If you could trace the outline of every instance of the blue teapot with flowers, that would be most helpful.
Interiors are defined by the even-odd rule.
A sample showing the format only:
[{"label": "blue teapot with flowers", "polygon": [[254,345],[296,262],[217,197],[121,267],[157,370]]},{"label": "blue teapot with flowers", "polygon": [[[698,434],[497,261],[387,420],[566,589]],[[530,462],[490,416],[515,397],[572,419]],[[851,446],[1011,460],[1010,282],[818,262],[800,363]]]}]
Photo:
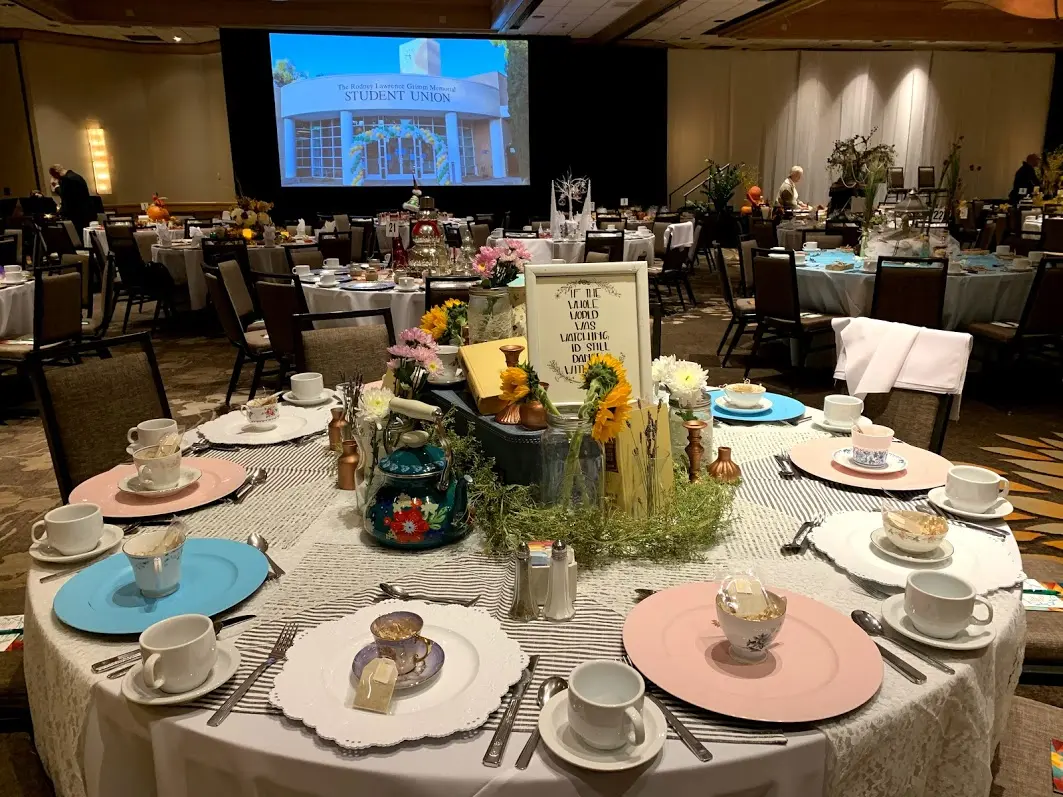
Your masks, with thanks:
[{"label": "blue teapot with flowers", "polygon": [[[400,549],[427,549],[441,546],[462,539],[469,532],[466,479],[454,473],[451,454],[442,422],[443,411],[424,402],[394,397],[390,403],[391,414],[384,436],[385,454],[376,465],[367,491],[364,515],[366,530],[381,544]],[[434,423],[441,446],[429,445],[429,432],[417,427],[415,420]]]}]

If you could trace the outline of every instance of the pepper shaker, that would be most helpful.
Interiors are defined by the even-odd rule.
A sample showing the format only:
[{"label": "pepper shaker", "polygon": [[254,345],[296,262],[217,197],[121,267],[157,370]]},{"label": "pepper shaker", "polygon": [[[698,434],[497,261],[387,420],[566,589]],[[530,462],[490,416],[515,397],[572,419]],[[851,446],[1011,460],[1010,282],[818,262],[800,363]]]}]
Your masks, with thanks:
[{"label": "pepper shaker", "polygon": [[516,553],[515,565],[514,598],[509,614],[510,619],[521,621],[529,621],[537,618],[539,613],[538,606],[533,596],[531,576],[530,551],[526,541],[521,543]]},{"label": "pepper shaker", "polygon": [[573,618],[575,611],[574,603],[575,595],[570,589],[568,574],[569,549],[562,540],[556,540],[551,547],[551,557],[544,614],[548,620],[563,621]]}]

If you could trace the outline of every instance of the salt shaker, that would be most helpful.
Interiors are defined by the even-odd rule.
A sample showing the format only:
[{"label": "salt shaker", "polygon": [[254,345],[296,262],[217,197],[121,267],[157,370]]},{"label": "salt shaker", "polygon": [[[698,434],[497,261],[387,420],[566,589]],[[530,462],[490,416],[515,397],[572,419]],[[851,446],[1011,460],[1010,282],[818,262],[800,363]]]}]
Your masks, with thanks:
[{"label": "salt shaker", "polygon": [[539,613],[538,605],[534,599],[531,581],[530,551],[526,542],[521,542],[516,554],[515,565],[514,597],[509,614],[510,619],[521,621],[529,621],[537,618]]},{"label": "salt shaker", "polygon": [[574,603],[575,595],[569,588],[568,567],[569,550],[563,541],[556,540],[551,547],[551,557],[544,614],[547,619],[558,621],[563,621],[573,618],[575,611]]}]

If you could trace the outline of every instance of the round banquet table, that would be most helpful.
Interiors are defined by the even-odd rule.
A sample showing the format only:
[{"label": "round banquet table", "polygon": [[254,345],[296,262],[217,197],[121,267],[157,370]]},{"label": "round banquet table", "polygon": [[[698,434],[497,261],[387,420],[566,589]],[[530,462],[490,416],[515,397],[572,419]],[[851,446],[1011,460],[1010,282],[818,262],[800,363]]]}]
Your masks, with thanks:
[{"label": "round banquet table", "polygon": [[[425,291],[421,289],[414,291],[400,291],[396,289],[381,291],[351,291],[336,287],[325,288],[304,284],[304,291],[309,309],[311,313],[322,313],[349,310],[361,310],[390,308],[396,335],[410,327],[419,327],[424,313]],[[357,323],[375,323],[374,319],[357,319]],[[316,322],[315,326],[320,329],[327,324]],[[341,324],[350,322],[337,322]]]},{"label": "round banquet table", "polygon": [[[939,653],[957,670],[953,677],[915,661],[929,681],[918,687],[887,667],[877,696],[843,717],[786,732],[787,745],[707,743],[715,760],[702,765],[671,736],[657,760],[628,774],[600,775],[566,766],[541,746],[526,772],[512,767],[528,733],[515,732],[499,770],[481,766],[491,732],[351,754],[317,738],[309,729],[266,709],[254,714],[243,702],[217,729],[205,724],[211,712],[194,706],[160,710],[129,704],[121,695],[119,681],[91,674],[90,663],[135,647],[135,640],[96,637],[66,628],[50,609],[63,580],[40,584],[46,568],[34,561],[29,572],[25,613],[25,671],[39,754],[61,797],[208,797],[233,794],[342,796],[371,793],[437,797],[510,794],[522,797],[637,794],[670,797],[721,797],[738,794],[771,794],[777,797],[859,797],[901,793],[918,797],[957,797],[989,793],[991,756],[1002,733],[1021,663],[1025,621],[1016,593],[1003,590],[991,592],[996,640],[978,654]],[[221,634],[245,650],[239,679],[266,655],[250,645],[257,628],[268,642],[276,633],[279,620],[309,609],[321,614],[351,594],[431,568],[452,567],[479,579],[477,568],[507,568],[480,555],[475,536],[451,547],[415,554],[384,551],[360,534],[354,494],[334,489],[334,457],[324,444],[211,453],[270,470],[270,479],[241,505],[222,504],[185,516],[191,535],[242,539],[253,529],[270,539],[270,552],[288,575],[266,584],[238,610],[258,617]],[[734,504],[735,527],[707,552],[704,561],[678,565],[619,564],[580,575],[580,600],[616,613],[616,622],[634,606],[632,587],[664,588],[754,568],[763,581],[812,596],[846,614],[857,607],[876,612],[879,602],[857,590],[845,575],[811,552],[784,559],[778,552],[803,520],[822,510],[873,509],[881,497],[833,489],[814,480],[780,482],[772,455],[797,443],[826,435],[811,424],[717,427],[714,443],[730,446],[745,475]],[[558,627],[543,621],[521,628],[537,635],[533,652],[542,654],[540,671],[553,656],[563,663],[603,655],[592,638],[576,646],[551,640]],[[503,594],[486,596],[481,605],[501,615],[507,603]],[[263,695],[272,681],[267,670]]]},{"label": "round banquet table", "polygon": [[[156,243],[151,245],[149,259],[162,264],[173,277],[175,284],[188,286],[191,309],[196,310],[206,307],[207,289],[202,270],[202,248],[187,241],[175,241],[171,247],[164,247]],[[288,273],[287,259],[284,248],[280,246],[268,247],[260,245],[248,246],[248,255],[252,270],[279,273]]]},{"label": "round banquet table", "polygon": [[[1011,272],[993,255],[961,257],[960,262],[983,270],[976,273],[950,274],[947,279],[943,318],[945,330],[963,330],[972,322],[1018,321],[1033,283],[1034,271]],[[839,250],[821,250],[808,256],[805,265],[797,267],[798,287],[801,309],[810,311],[854,317],[869,315],[871,307],[875,277],[875,273],[852,269],[845,271],[827,271],[825,265],[834,262],[854,263],[854,254]]]},{"label": "round banquet table", "polygon": [[9,339],[32,335],[33,330],[34,286],[34,280],[30,278],[22,284],[6,286],[0,283],[0,339]]},{"label": "round banquet table", "polygon": [[[585,245],[583,241],[555,241],[551,239],[517,239],[527,248],[531,255],[530,264],[549,264],[555,259],[562,259],[569,263],[581,263],[583,259]],[[652,265],[654,258],[654,238],[652,233],[637,237],[629,233],[625,233],[624,246],[624,262],[631,262],[645,260]],[[487,245],[493,247],[499,245],[504,238],[492,234],[487,240]]]}]

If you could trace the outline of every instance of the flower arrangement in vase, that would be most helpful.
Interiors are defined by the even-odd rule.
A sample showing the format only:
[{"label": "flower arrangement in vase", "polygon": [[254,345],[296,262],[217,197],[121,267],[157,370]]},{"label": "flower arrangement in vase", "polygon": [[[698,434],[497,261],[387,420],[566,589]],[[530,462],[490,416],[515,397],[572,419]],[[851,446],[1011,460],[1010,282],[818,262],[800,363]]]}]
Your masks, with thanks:
[{"label": "flower arrangement in vase", "polygon": [[438,355],[438,346],[430,333],[420,328],[409,328],[400,333],[397,344],[389,347],[388,352],[393,358],[387,365],[390,374],[394,381],[394,394],[403,398],[417,398],[425,388],[428,376],[441,374],[442,363]]},{"label": "flower arrangement in vase", "polygon": [[668,392],[671,402],[682,411],[691,411],[704,408],[709,403],[705,391],[708,383],[707,372],[696,362],[677,359],[673,354],[656,358],[651,365],[651,377],[654,383]]},{"label": "flower arrangement in vase", "polygon": [[[677,359],[673,354],[656,358],[651,364],[651,376],[659,395],[666,392],[673,411],[669,416],[670,436],[674,457],[678,458],[681,452],[686,454],[691,481],[695,481],[701,469],[701,457],[704,452],[712,453],[712,406],[707,391],[707,372],[696,362]],[[688,447],[683,449],[684,436],[688,441]]]},{"label": "flower arrangement in vase", "polygon": [[429,333],[436,342],[451,345],[462,345],[462,330],[468,323],[468,304],[460,300],[451,298],[446,300],[442,305],[435,305],[426,313],[422,316],[420,328]]},{"label": "flower arrangement in vase", "polygon": [[546,414],[558,415],[559,413],[547,394],[548,384],[540,381],[532,364],[525,362],[503,370],[500,375],[502,391],[500,398],[509,404],[518,406],[521,426],[533,430],[540,430],[547,427]]},{"label": "flower arrangement in vase", "polygon": [[273,203],[242,196],[237,198],[236,205],[230,211],[230,216],[233,223],[244,229],[248,229],[254,232],[261,232],[262,228],[273,224],[268,212],[274,207]]},{"label": "flower arrangement in vase", "polygon": [[481,247],[473,262],[472,272],[481,277],[481,288],[471,289],[468,311],[468,321],[470,342],[475,343],[508,338],[514,334],[514,315],[507,287],[523,270],[532,257],[522,242],[515,239],[505,239],[496,247]]},{"label": "flower arrangement in vase", "polygon": [[354,427],[362,456],[361,467],[364,481],[368,481],[378,458],[383,441],[383,434],[390,416],[390,401],[396,394],[388,387],[364,387],[358,397],[357,408],[353,414]]},{"label": "flower arrangement in vase", "polygon": [[481,276],[481,288],[504,288],[520,274],[524,273],[524,268],[531,258],[531,254],[519,239],[504,239],[499,246],[492,247],[482,246],[473,262],[473,273]]}]

